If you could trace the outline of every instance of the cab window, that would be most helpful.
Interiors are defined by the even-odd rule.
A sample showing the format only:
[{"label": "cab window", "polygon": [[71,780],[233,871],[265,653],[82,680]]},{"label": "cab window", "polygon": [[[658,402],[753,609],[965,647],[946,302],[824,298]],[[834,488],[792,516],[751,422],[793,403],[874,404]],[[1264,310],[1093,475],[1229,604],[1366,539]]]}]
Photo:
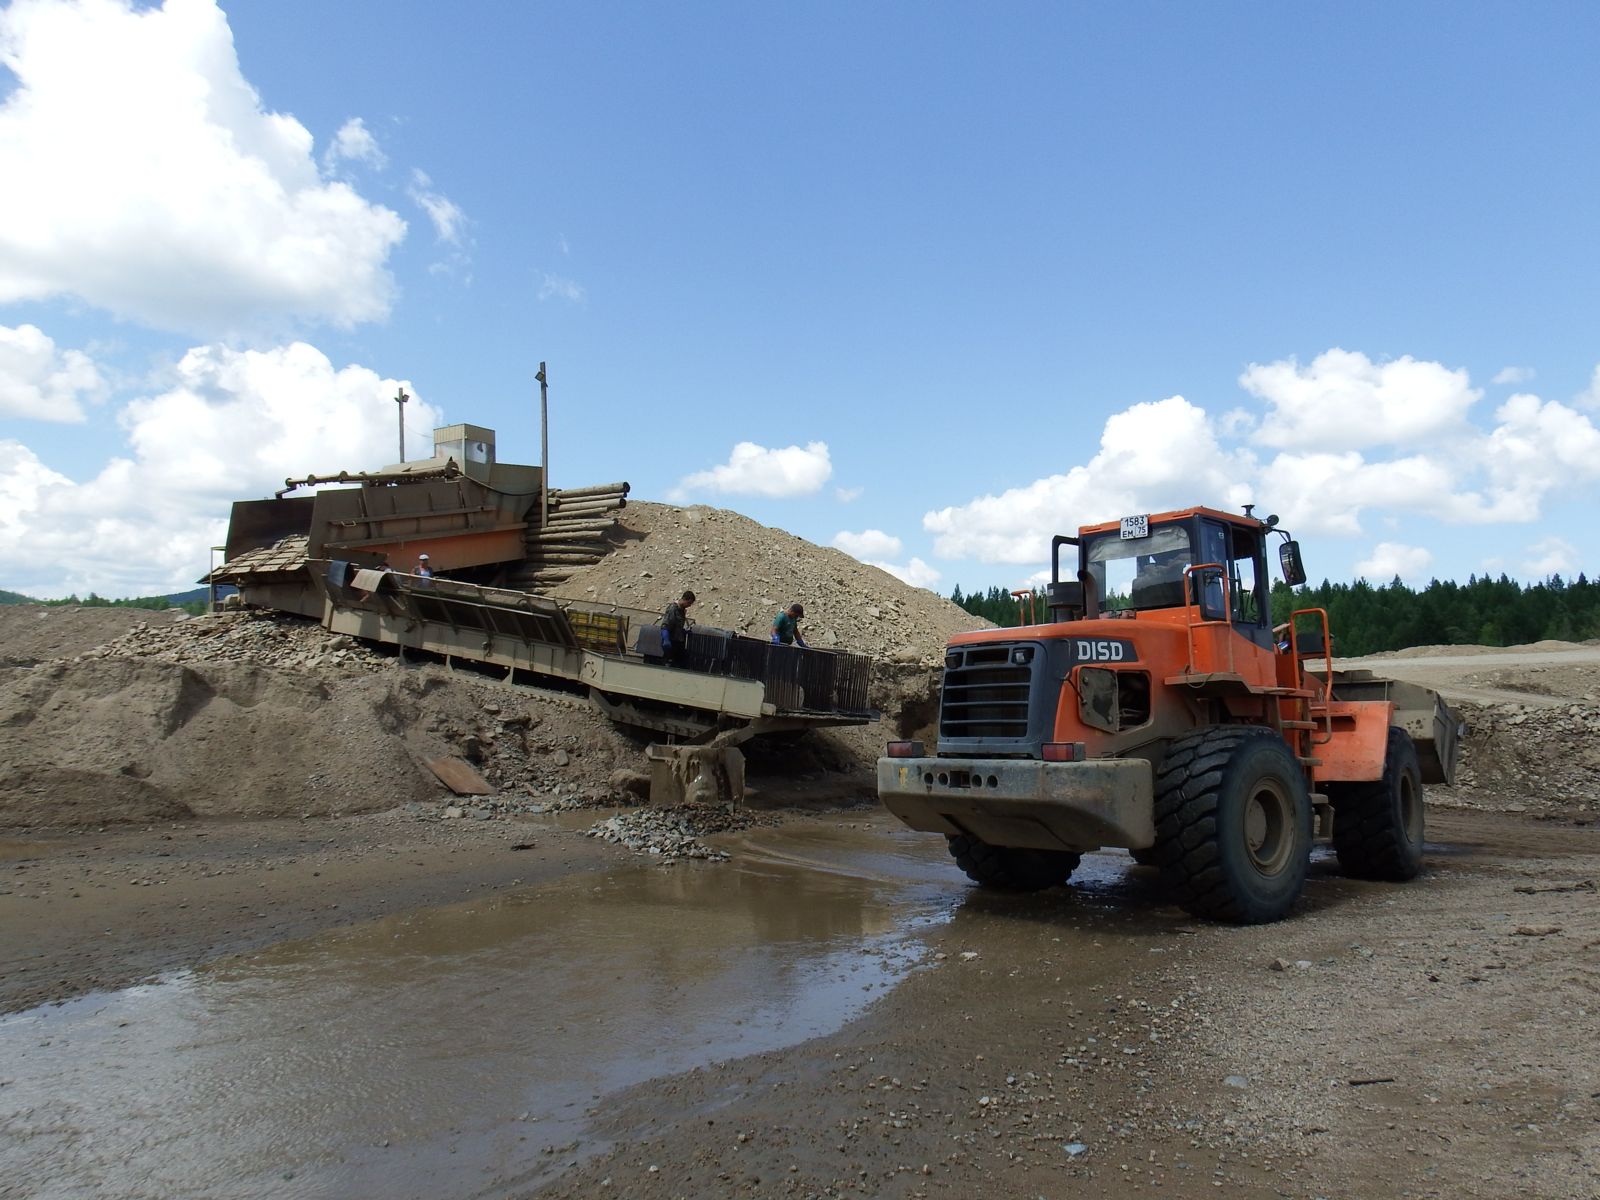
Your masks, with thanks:
[{"label": "cab window", "polygon": [[1086,544],[1083,551],[1085,567],[1093,578],[1099,594],[1101,610],[1173,608],[1184,605],[1184,571],[1194,560],[1190,529],[1183,524],[1151,527],[1146,537],[1125,540],[1115,533],[1101,535]]},{"label": "cab window", "polygon": [[1234,528],[1232,532],[1233,555],[1231,561],[1230,582],[1234,622],[1260,626],[1266,625],[1266,591],[1261,570],[1262,539],[1258,532]]}]

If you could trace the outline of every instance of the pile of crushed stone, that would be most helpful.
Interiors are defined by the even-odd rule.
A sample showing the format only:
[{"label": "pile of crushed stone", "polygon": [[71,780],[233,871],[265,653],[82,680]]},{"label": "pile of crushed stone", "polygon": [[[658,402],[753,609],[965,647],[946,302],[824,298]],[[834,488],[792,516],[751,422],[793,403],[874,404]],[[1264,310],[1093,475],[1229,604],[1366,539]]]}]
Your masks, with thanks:
[{"label": "pile of crushed stone", "polygon": [[[576,693],[506,683],[474,671],[409,660],[288,615],[248,611],[151,624],[131,610],[105,610],[84,637],[109,636],[103,645],[56,639],[68,656],[0,671],[0,828],[50,828],[212,817],[308,817],[402,808],[421,819],[515,819],[526,815],[635,804],[648,793],[641,740],[619,730]],[[769,769],[776,777],[803,770],[802,788],[824,792],[839,779],[868,778],[879,737],[855,746],[818,733],[807,746],[776,752]],[[488,796],[453,797],[424,764],[436,758],[462,758],[494,789]]]},{"label": "pile of crushed stone", "polygon": [[409,663],[297,617],[246,612],[156,624],[123,618],[120,635],[100,646],[62,645],[73,655],[0,672],[0,825],[18,827],[76,826],[211,817],[306,817],[440,803],[450,795],[424,764],[428,759],[463,758],[495,791],[493,816],[632,801],[639,786],[640,746],[576,696],[537,688],[511,687],[472,672],[454,672],[434,663]]},{"label": "pile of crushed stone", "polygon": [[1600,703],[1589,700],[1562,705],[1455,704],[1468,726],[1455,788],[1430,788],[1429,802],[1449,806],[1553,816],[1600,817]]},{"label": "pile of crushed stone", "polygon": [[580,569],[549,593],[565,600],[613,603],[655,613],[687,588],[699,597],[690,615],[701,624],[765,638],[778,611],[793,601],[803,604],[806,614],[800,626],[810,644],[862,653],[879,660],[933,665],[942,661],[944,647],[950,635],[993,626],[929,590],[913,587],[838,550],[815,544],[730,511],[703,506],[680,507],[632,501],[608,536],[615,549],[598,563]]},{"label": "pile of crushed stone", "polygon": [[597,823],[587,832],[590,836],[659,858],[664,864],[686,859],[726,861],[729,856],[725,852],[709,847],[700,839],[709,834],[748,828],[757,822],[749,812],[712,804],[686,804],[662,808],[642,808],[614,815]]},{"label": "pile of crushed stone", "polygon": [[268,666],[280,670],[346,675],[395,669],[395,653],[344,635],[337,635],[302,617],[266,611],[237,610],[165,625],[138,624],[105,644],[81,652],[80,659],[153,658],[180,665],[240,663]]}]

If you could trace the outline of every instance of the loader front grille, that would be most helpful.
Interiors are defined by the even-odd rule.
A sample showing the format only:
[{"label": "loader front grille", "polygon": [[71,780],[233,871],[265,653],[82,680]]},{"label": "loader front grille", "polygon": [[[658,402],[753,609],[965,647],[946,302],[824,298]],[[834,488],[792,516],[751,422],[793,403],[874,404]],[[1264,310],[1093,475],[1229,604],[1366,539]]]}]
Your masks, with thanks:
[{"label": "loader front grille", "polygon": [[941,739],[1026,739],[1029,731],[1029,711],[1036,655],[1032,648],[1010,644],[952,648],[946,657],[939,725]]}]

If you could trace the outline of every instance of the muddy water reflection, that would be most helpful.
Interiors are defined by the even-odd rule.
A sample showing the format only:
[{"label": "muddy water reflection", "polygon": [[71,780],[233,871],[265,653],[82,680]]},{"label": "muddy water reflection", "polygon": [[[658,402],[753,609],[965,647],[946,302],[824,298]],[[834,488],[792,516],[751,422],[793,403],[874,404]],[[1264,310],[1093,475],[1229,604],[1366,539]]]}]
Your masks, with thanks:
[{"label": "muddy water reflection", "polygon": [[31,1196],[266,1196],[283,1197],[487,1195],[529,1184],[573,1155],[542,1152],[580,1138],[586,1111],[616,1087],[721,1059],[788,1045],[839,1027],[915,964],[917,924],[941,919],[957,891],[942,864],[895,851],[899,839],[875,835],[879,850],[857,848],[856,869],[819,871],[755,851],[732,864],[633,869],[575,879],[502,898],[382,920],[187,973],[160,983],[0,1018],[0,1186]]}]

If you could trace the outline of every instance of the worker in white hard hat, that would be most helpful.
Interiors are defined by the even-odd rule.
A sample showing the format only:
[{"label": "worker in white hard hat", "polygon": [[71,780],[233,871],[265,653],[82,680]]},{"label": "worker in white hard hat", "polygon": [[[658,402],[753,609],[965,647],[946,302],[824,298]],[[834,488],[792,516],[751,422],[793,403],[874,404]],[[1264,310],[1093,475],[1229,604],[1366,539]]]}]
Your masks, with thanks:
[{"label": "worker in white hard hat", "polygon": [[434,573],[431,568],[429,554],[423,553],[418,556],[416,571],[414,573],[419,576],[425,578],[432,578]]}]

